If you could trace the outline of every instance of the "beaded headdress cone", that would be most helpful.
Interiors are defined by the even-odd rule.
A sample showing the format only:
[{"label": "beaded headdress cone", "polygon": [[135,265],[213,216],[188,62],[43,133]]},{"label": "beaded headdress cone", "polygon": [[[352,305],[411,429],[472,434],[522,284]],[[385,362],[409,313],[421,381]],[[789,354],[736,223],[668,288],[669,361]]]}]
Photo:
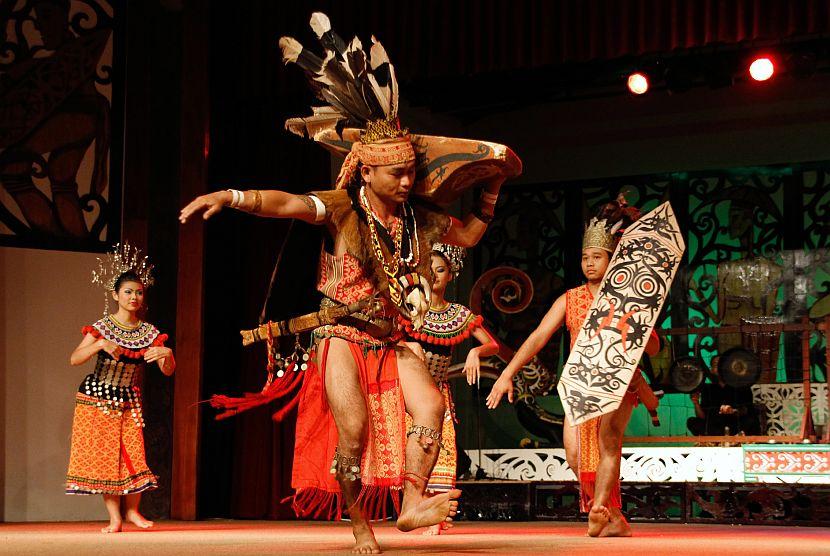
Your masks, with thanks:
[{"label": "beaded headdress cone", "polygon": [[112,251],[97,259],[98,266],[92,271],[92,284],[102,287],[105,291],[105,307],[104,314],[107,315],[108,300],[106,296],[115,289],[116,282],[125,272],[133,272],[146,288],[151,286],[154,282],[152,274],[153,265],[149,263],[148,256],[141,256],[141,250],[126,242],[117,244]]},{"label": "beaded headdress cone", "polygon": [[463,268],[464,258],[466,254],[465,249],[460,247],[442,243],[435,243],[432,248],[433,253],[435,253],[441,256],[448,261],[451,271],[454,276],[457,276]]}]

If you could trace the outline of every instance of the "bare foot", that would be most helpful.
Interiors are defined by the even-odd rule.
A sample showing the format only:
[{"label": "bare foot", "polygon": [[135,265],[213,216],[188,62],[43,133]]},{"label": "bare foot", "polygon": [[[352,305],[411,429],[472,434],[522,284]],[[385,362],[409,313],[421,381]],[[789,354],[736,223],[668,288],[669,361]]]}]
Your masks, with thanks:
[{"label": "bare foot", "polygon": [[377,543],[370,525],[367,523],[364,525],[353,525],[353,533],[356,543],[351,553],[362,554],[377,554],[381,553],[381,549]]},{"label": "bare foot", "polygon": [[135,511],[128,511],[125,516],[126,519],[138,527],[142,529],[148,529],[154,527],[154,522],[146,519],[139,512]]},{"label": "bare foot", "polygon": [[442,525],[441,523],[428,527],[423,533],[423,535],[428,536],[437,536],[441,534],[442,529]]},{"label": "bare foot", "polygon": [[109,525],[101,529],[101,533],[114,533],[121,532],[122,528],[122,521],[111,521]]},{"label": "bare foot", "polygon": [[609,524],[602,531],[600,535],[602,537],[632,537],[632,531],[630,526],[620,510],[612,507]]},{"label": "bare foot", "polygon": [[587,535],[591,537],[598,537],[604,529],[608,525],[611,518],[611,515],[609,511],[605,506],[599,505],[591,508],[588,518],[589,522]]},{"label": "bare foot", "polygon": [[423,499],[414,506],[402,512],[397,521],[397,528],[404,532],[411,531],[418,528],[431,526],[444,522],[450,522],[457,512],[458,500],[462,492],[456,488],[447,492]]}]

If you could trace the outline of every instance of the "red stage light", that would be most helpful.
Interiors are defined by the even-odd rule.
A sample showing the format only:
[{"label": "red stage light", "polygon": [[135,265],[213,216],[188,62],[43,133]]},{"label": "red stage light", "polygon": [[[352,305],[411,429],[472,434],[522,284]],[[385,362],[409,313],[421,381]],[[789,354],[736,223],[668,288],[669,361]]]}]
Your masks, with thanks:
[{"label": "red stage light", "polygon": [[648,78],[644,73],[636,72],[628,76],[627,85],[630,92],[637,95],[641,95],[647,92],[649,88],[649,82]]},{"label": "red stage light", "polygon": [[749,67],[750,76],[757,81],[765,81],[771,78],[776,70],[773,61],[768,57],[758,57],[752,61]]}]

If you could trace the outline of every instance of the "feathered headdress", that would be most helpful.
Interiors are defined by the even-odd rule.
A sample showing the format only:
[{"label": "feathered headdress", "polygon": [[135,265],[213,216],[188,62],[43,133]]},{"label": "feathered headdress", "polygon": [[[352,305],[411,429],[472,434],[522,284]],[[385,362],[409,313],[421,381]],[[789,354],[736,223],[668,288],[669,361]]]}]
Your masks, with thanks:
[{"label": "feathered headdress", "polygon": [[357,36],[347,45],[343,39],[332,30],[329,17],[317,11],[311,15],[310,25],[325,50],[325,57],[321,58],[303,47],[295,38],[282,37],[279,41],[284,63],[295,63],[305,70],[317,98],[327,103],[326,107],[314,108],[314,115],[306,118],[291,118],[286,123],[287,129],[301,136],[314,136],[314,130],[318,125],[327,126],[333,121],[365,130],[361,134],[361,142],[368,143],[406,136],[407,130],[401,129],[398,119],[398,87],[394,69],[383,46],[373,36],[368,58]]},{"label": "feathered headdress", "polygon": [[344,187],[355,173],[359,162],[372,166],[383,166],[416,160],[418,164],[417,181],[413,193],[439,203],[450,202],[470,186],[498,175],[513,177],[521,174],[521,161],[507,146],[483,141],[409,134],[408,130],[401,127],[398,114],[399,95],[395,69],[381,43],[373,36],[368,55],[358,37],[347,44],[332,28],[330,20],[325,14],[317,12],[311,15],[310,25],[326,53],[321,57],[310,51],[294,38],[282,37],[279,41],[285,63],[295,63],[305,71],[315,95],[326,105],[312,108],[312,116],[287,119],[285,128],[298,135],[315,140],[331,151],[347,158],[335,183],[336,188]]},{"label": "feathered headdress", "polygon": [[306,118],[291,118],[286,123],[287,129],[299,135],[315,137],[318,130],[345,125],[360,128],[359,141],[354,142],[335,184],[336,189],[345,187],[355,173],[360,162],[374,167],[415,161],[415,154],[407,130],[401,128],[398,116],[398,88],[394,70],[382,45],[373,37],[369,57],[356,36],[348,45],[332,30],[329,18],[321,12],[312,14],[310,24],[325,51],[325,57],[321,58],[305,49],[297,40],[290,37],[282,37],[279,42],[285,63],[295,63],[305,70],[317,98],[327,103],[325,107],[313,109],[314,114]]}]

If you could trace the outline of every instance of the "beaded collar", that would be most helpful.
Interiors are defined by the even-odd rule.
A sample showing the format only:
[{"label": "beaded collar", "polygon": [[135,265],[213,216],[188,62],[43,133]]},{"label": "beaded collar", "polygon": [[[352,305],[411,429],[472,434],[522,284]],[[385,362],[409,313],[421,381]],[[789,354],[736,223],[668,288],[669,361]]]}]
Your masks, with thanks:
[{"label": "beaded collar", "polygon": [[456,303],[451,303],[444,309],[438,310],[430,309],[427,313],[423,327],[418,331],[414,331],[410,322],[406,322],[404,326],[408,334],[416,340],[439,345],[455,345],[465,340],[477,328],[482,324],[482,317],[474,314],[471,310],[464,306]]},{"label": "beaded collar", "polygon": [[135,328],[127,328],[117,322],[110,316],[107,316],[94,323],[92,326],[102,337],[118,345],[123,348],[133,350],[140,350],[151,346],[158,337],[160,333],[158,329],[150,323],[142,322]]}]

